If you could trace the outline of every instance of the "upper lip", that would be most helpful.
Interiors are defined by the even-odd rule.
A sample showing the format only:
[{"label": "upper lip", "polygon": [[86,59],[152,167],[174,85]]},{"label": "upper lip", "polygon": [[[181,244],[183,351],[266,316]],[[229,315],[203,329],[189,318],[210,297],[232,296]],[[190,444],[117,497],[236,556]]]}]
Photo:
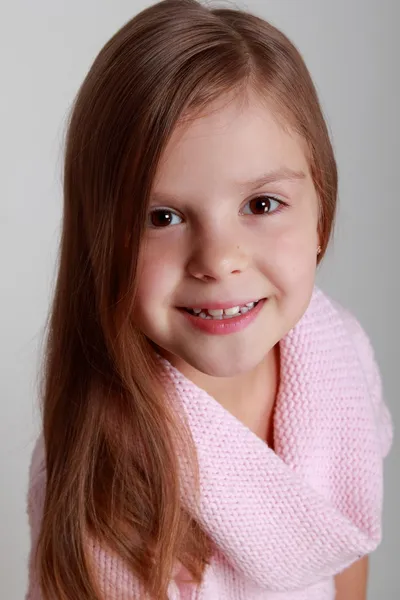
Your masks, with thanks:
[{"label": "upper lip", "polygon": [[231,301],[219,302],[197,302],[192,304],[188,304],[181,308],[198,308],[215,310],[222,309],[226,309],[238,306],[243,306],[250,303],[257,302],[263,298],[259,297],[250,299],[237,301],[235,300]]}]

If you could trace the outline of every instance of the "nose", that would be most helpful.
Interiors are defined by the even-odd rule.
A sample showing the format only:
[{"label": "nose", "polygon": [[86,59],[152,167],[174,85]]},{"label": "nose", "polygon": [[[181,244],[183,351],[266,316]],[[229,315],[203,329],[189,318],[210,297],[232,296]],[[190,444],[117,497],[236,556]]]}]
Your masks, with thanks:
[{"label": "nose", "polygon": [[187,265],[187,269],[190,275],[195,278],[204,281],[212,282],[221,281],[232,275],[238,275],[247,269],[249,261],[247,254],[237,241],[225,237],[223,240],[220,236],[217,238],[203,237],[199,238],[193,248]]}]

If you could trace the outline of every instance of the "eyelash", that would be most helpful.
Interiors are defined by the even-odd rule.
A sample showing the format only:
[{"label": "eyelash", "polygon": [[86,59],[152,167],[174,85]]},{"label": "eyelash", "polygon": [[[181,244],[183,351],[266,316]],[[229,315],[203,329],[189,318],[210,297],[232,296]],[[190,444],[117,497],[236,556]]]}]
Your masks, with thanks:
[{"label": "eyelash", "polygon": [[[275,196],[271,195],[261,195],[255,197],[248,201],[245,205],[246,206],[251,202],[255,200],[271,200],[276,202],[280,205],[274,210],[263,213],[258,214],[250,213],[246,213],[247,216],[258,216],[265,217],[271,215],[280,213],[288,205],[279,198]],[[181,218],[177,212],[172,209],[165,207],[158,207],[150,211],[148,217],[148,227],[155,229],[165,229],[175,225],[168,224],[164,226],[156,226],[151,223],[151,216],[156,213],[170,213],[177,216]]]}]

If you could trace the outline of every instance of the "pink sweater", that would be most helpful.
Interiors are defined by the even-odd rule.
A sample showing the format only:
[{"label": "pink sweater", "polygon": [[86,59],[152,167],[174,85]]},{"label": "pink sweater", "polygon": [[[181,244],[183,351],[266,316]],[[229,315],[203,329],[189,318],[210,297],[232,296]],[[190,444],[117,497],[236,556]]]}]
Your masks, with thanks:
[{"label": "pink sweater", "polygon": [[[202,500],[200,513],[194,513],[215,542],[215,552],[200,587],[184,582],[185,570],[178,563],[169,587],[169,600],[333,600],[335,596],[334,575],[377,548],[382,537],[383,459],[389,452],[393,437],[393,425],[390,413],[382,397],[380,376],[368,338],[357,320],[316,287],[309,306],[299,323],[281,341],[281,382],[274,415],[274,451],[265,443],[203,390],[195,385],[163,359],[166,386],[172,385],[178,393],[176,409],[182,411],[188,420],[197,448],[200,465]],[[104,600],[138,600],[146,597],[138,582],[119,561],[94,543],[92,550],[99,572]],[[44,447],[40,436],[32,456],[28,505],[33,551],[39,529],[45,486]],[[26,600],[41,600],[35,572],[31,563]],[[193,513],[191,474],[186,472],[183,489],[184,505]]]}]

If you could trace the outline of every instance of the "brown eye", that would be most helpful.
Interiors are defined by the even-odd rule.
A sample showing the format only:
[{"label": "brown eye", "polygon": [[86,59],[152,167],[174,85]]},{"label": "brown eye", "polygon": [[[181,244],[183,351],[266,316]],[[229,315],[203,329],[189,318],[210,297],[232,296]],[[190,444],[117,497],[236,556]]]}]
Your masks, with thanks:
[{"label": "brown eye", "polygon": [[149,226],[157,228],[163,228],[167,227],[171,225],[175,225],[181,222],[181,218],[177,214],[172,211],[168,209],[158,209],[152,211],[149,216]]},{"label": "brown eye", "polygon": [[[249,206],[250,212],[245,211],[244,210],[245,214],[249,214],[260,215],[273,212],[282,204],[280,201],[275,198],[267,196],[261,196],[252,199],[248,202],[246,206]],[[274,204],[277,205],[274,209]]]}]

